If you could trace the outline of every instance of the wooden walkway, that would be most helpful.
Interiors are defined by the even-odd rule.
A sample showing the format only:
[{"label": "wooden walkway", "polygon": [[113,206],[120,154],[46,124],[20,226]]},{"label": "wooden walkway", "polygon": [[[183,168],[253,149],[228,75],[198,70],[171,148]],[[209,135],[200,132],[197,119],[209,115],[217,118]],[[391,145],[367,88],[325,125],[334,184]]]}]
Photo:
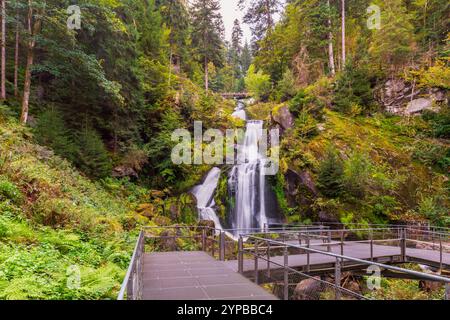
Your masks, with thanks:
[{"label": "wooden walkway", "polygon": [[277,300],[276,297],[228,267],[226,263],[218,261],[204,252],[170,252],[166,253],[152,253],[144,255],[143,288],[143,294],[142,298],[145,300],[220,300],[224,299],[229,300]]}]

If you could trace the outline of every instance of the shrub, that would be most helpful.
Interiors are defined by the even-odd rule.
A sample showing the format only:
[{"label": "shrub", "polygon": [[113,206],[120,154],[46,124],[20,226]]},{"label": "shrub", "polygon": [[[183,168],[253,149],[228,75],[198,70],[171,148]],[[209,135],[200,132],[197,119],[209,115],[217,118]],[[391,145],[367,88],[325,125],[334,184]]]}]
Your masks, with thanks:
[{"label": "shrub", "polygon": [[84,128],[78,138],[78,143],[80,147],[78,154],[77,164],[84,173],[91,177],[102,178],[109,176],[111,174],[112,166],[108,153],[98,133],[94,130],[90,128]]},{"label": "shrub", "polygon": [[359,198],[363,198],[365,195],[366,189],[370,179],[371,171],[371,165],[370,160],[368,157],[357,152],[356,152],[345,162],[344,169],[344,183],[346,191],[353,196]]},{"label": "shrub", "polygon": [[267,100],[270,95],[271,87],[270,76],[263,73],[262,69],[257,71],[254,65],[251,65],[249,69],[245,78],[245,82],[247,90],[253,95],[255,99],[262,101]]},{"label": "shrub", "polygon": [[283,75],[283,77],[278,84],[278,96],[281,101],[285,101],[290,99],[296,95],[296,87],[295,78],[293,72],[289,69],[287,69]]},{"label": "shrub", "polygon": [[308,94],[306,90],[302,89],[297,92],[297,93],[293,99],[289,103],[289,107],[290,111],[295,117],[299,117],[302,112],[307,112],[313,115],[316,119],[320,119],[322,116],[323,107],[324,107],[323,103],[316,98],[315,96]]},{"label": "shrub", "polygon": [[22,198],[22,196],[21,192],[16,185],[4,178],[0,176],[0,200],[10,200],[14,203],[19,203]]},{"label": "shrub", "polygon": [[343,185],[344,169],[342,161],[339,156],[336,150],[332,147],[328,147],[325,159],[321,162],[319,167],[318,184],[321,191],[324,195],[331,198],[335,198],[342,194],[343,189]]},{"label": "shrub", "polygon": [[71,138],[71,133],[66,129],[66,125],[60,113],[54,110],[46,110],[39,117],[34,132],[36,140],[40,144],[51,148],[56,154],[73,162],[76,158],[76,154],[77,150],[76,146]]},{"label": "shrub", "polygon": [[370,112],[374,107],[374,99],[370,80],[368,75],[368,71],[365,69],[355,67],[352,62],[349,62],[346,67],[345,71],[339,76],[336,82],[335,95],[333,102],[334,105],[337,110],[343,113],[349,114],[359,107],[366,112]]}]

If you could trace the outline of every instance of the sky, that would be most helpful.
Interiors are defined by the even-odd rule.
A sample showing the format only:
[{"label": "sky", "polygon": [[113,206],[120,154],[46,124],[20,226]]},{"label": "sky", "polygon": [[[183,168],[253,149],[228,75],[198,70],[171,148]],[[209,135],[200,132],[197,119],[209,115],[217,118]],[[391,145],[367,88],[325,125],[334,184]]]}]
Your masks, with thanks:
[{"label": "sky", "polygon": [[251,33],[250,29],[248,25],[242,23],[242,19],[244,15],[244,13],[240,11],[237,5],[239,0],[220,0],[221,4],[221,11],[223,18],[225,26],[226,34],[226,40],[230,41],[231,37],[234,20],[237,18],[241,23],[241,28],[243,29],[244,35],[243,44],[246,38],[250,43],[251,37]]}]

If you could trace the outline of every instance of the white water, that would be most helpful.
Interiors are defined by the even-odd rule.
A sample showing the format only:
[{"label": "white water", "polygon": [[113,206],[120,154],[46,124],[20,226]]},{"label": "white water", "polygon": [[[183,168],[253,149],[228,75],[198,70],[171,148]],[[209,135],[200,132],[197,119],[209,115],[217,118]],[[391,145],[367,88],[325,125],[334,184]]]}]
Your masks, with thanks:
[{"label": "white water", "polygon": [[237,103],[237,107],[232,115],[234,117],[241,119],[245,121],[247,120],[247,116],[245,110],[244,111],[245,105],[241,102],[240,101]]},{"label": "white water", "polygon": [[214,208],[215,204],[214,200],[214,196],[220,177],[221,170],[215,167],[209,172],[204,181],[203,184],[197,186],[192,190],[192,194],[196,197],[197,201],[197,206],[200,220],[209,220],[215,222],[215,229],[223,229],[221,225],[220,220],[216,214]]},{"label": "white water", "polygon": [[263,121],[248,121],[247,124],[245,137],[243,145],[239,146],[240,152],[240,164],[234,166],[230,174],[228,183],[235,196],[235,204],[233,224],[233,228],[242,231],[251,231],[255,229],[264,229],[268,222],[266,214],[266,203],[265,199],[266,183],[265,176],[262,172],[266,161],[265,155],[260,154],[258,148],[258,143],[263,135]]},{"label": "white water", "polygon": [[[245,137],[242,145],[237,146],[239,153],[239,163],[233,167],[230,173],[228,183],[229,189],[235,198],[234,211],[232,215],[232,229],[238,229],[239,233],[254,231],[256,229],[264,229],[268,222],[268,218],[266,214],[266,201],[265,197],[266,187],[266,181],[265,176],[262,172],[266,163],[266,156],[259,153],[258,144],[263,135],[263,121],[247,120],[247,116],[245,110],[245,105],[240,101],[232,116],[248,121],[247,122]],[[191,193],[196,197],[199,219],[204,220],[214,221],[216,229],[223,229],[219,218],[214,209],[215,205],[214,196],[220,178],[221,170],[215,167],[208,173],[202,185],[195,186]],[[231,237],[235,236],[227,233]]]}]

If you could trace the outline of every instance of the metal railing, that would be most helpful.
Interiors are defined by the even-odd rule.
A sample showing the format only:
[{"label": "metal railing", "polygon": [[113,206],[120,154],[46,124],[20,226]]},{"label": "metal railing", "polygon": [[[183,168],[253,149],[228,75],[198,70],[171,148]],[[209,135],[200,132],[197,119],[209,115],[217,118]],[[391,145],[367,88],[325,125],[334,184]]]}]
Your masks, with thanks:
[{"label": "metal railing", "polygon": [[139,234],[130,264],[125,277],[118,296],[118,300],[124,300],[126,295],[126,300],[140,300],[142,296],[143,274],[143,260],[145,241],[145,235],[143,230]]},{"label": "metal railing", "polygon": [[[250,256],[253,261],[253,280],[258,284],[262,271],[266,278],[274,282],[279,282],[280,270],[283,274],[282,277],[283,299],[288,300],[292,295],[290,288],[292,285],[289,277],[295,276],[299,279],[309,279],[316,283],[316,291],[325,292],[330,288],[334,295],[333,298],[338,300],[344,297],[351,299],[370,299],[363,295],[343,287],[341,283],[342,268],[347,264],[354,264],[379,267],[381,269],[393,271],[402,274],[410,276],[414,276],[427,281],[439,282],[445,284],[444,299],[450,299],[450,279],[444,277],[411,270],[366,260],[313,248],[308,244],[303,245],[284,242],[271,239],[253,236],[248,236],[245,245],[242,235],[239,240],[239,249],[238,270],[239,274],[244,272],[244,255]],[[318,254],[333,258],[334,262],[334,282],[327,281],[310,275],[310,254]],[[306,253],[306,265],[302,266],[301,271],[289,265],[290,250],[300,250]],[[273,256],[275,250],[282,251],[283,258],[281,263],[279,260],[280,255]],[[270,276],[277,271],[278,277],[273,278]],[[401,236],[404,238],[406,232],[401,232]],[[261,262],[265,264],[263,268],[260,267]],[[315,297],[317,298],[317,292],[314,292]],[[317,284],[319,284],[319,288],[317,290]],[[330,299],[329,295],[326,299]]]},{"label": "metal railing", "polygon": [[[238,272],[243,272],[244,257],[249,257],[259,263],[261,259],[268,264],[267,270],[281,269],[287,272],[288,283],[293,276],[302,279],[308,279],[334,292],[335,298],[340,297],[356,299],[363,299],[367,298],[361,295],[329,281],[318,279],[310,274],[310,266],[311,254],[318,254],[331,256],[339,260],[341,264],[346,261],[350,261],[373,265],[378,265],[390,270],[401,270],[404,274],[415,275],[411,271],[375,262],[374,250],[380,246],[387,246],[398,249],[399,262],[407,262],[406,248],[413,248],[418,244],[428,246],[430,250],[439,251],[441,270],[443,263],[443,254],[449,250],[449,233],[402,227],[395,227],[348,229],[331,229],[327,226],[301,226],[285,226],[281,228],[249,229],[244,230],[234,229],[221,230],[206,226],[188,226],[144,227],[140,233],[136,245],[130,264],[119,294],[118,299],[139,300],[142,296],[143,270],[143,259],[146,248],[152,251],[160,252],[169,251],[204,251],[220,261],[231,260],[236,260],[238,265]],[[287,263],[282,263],[271,258],[277,254],[288,260],[290,254],[305,254],[307,261],[305,270],[296,270]],[[347,247],[365,243],[369,251],[367,260],[346,256]],[[280,296],[285,297],[285,283],[282,284],[283,292]],[[287,287],[288,292],[292,291],[292,282]],[[257,244],[256,240],[266,245]],[[336,263],[335,268],[340,267]],[[448,297],[448,281],[447,286]]]}]

